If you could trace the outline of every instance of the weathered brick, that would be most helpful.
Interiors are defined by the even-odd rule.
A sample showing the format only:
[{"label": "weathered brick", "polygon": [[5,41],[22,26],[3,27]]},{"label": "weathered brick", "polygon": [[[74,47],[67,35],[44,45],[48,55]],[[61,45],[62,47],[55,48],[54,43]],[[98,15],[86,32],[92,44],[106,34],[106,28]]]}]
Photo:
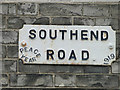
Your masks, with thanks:
[{"label": "weathered brick", "polygon": [[16,15],[16,4],[8,3],[10,4],[6,3],[2,3],[4,4],[0,4],[0,14],[12,15]]},{"label": "weathered brick", "polygon": [[15,60],[4,60],[2,61],[0,61],[1,62],[2,62],[2,71],[3,73],[7,73],[16,72],[17,70],[17,64]]},{"label": "weathered brick", "polygon": [[41,3],[39,6],[39,10],[41,15],[46,16],[75,16],[73,15],[78,16],[82,15],[82,4],[65,4],[51,3]]},{"label": "weathered brick", "polygon": [[[2,44],[2,32],[0,31],[0,44]],[[1,30],[1,29],[0,29]]]},{"label": "weathered brick", "polygon": [[10,29],[18,29],[22,28],[25,23],[24,20],[18,17],[9,17],[7,21],[7,28]]},{"label": "weathered brick", "polygon": [[61,87],[65,87],[67,86],[74,87],[75,85],[75,76],[74,75],[64,74],[57,74],[55,77],[55,86]]},{"label": "weathered brick", "polygon": [[18,3],[18,14],[23,15],[36,15],[37,13],[37,4],[33,3]]},{"label": "weathered brick", "polygon": [[116,35],[116,44],[117,48],[120,47],[120,32],[117,32]]},{"label": "weathered brick", "polygon": [[0,74],[0,86],[8,86],[8,76],[5,74]]},{"label": "weathered brick", "polygon": [[38,17],[40,18],[32,17],[9,17],[7,21],[8,23],[7,28],[14,29],[18,29],[22,28],[24,24],[29,24],[40,25],[38,24],[43,25],[48,25],[49,23],[49,18],[45,17]]},{"label": "weathered brick", "polygon": [[120,18],[119,16],[118,23],[118,28],[120,31]]},{"label": "weathered brick", "polygon": [[118,46],[116,49],[116,60],[120,59],[120,48]]},{"label": "weathered brick", "polygon": [[10,15],[16,15],[16,4],[9,4],[9,5],[8,9],[9,7],[8,12]]},{"label": "weathered brick", "polygon": [[77,75],[76,78],[77,82],[77,86],[84,87],[97,87],[110,88],[118,88],[118,76],[116,75]]},{"label": "weathered brick", "polygon": [[40,67],[40,73],[55,73],[56,71],[56,69],[54,65],[39,65]]},{"label": "weathered brick", "polygon": [[5,28],[6,24],[5,25],[6,21],[6,20],[4,16],[2,15],[0,15],[0,28]]},{"label": "weathered brick", "polygon": [[109,18],[110,14],[110,5],[94,4],[85,4],[83,7],[83,15],[88,16],[103,16],[101,17],[108,16]]},{"label": "weathered brick", "polygon": [[51,24],[54,25],[71,25],[72,23],[72,21],[70,17],[55,17],[51,19]]},{"label": "weathered brick", "polygon": [[18,41],[17,42],[18,38],[18,32],[16,31],[3,31],[2,34],[2,43],[17,43]]},{"label": "weathered brick", "polygon": [[[23,64],[22,60],[19,60],[19,72],[24,73],[39,73],[39,65],[27,65]],[[44,70],[44,69],[43,68],[43,70]]]},{"label": "weathered brick", "polygon": [[118,12],[119,8],[118,10],[118,4],[112,4],[114,5],[110,5],[110,8],[111,16],[116,18],[116,17],[120,16],[117,14],[119,14]]},{"label": "weathered brick", "polygon": [[99,26],[110,26],[114,29],[117,30],[115,29],[119,29],[118,26],[118,19],[113,19],[109,18],[111,19],[98,18],[96,20],[96,25]]},{"label": "weathered brick", "polygon": [[74,65],[70,66],[69,67],[69,72],[72,73],[84,73],[84,69],[85,67],[81,65],[80,66],[78,65],[74,66]]},{"label": "weathered brick", "polygon": [[4,46],[0,44],[0,58],[5,58],[6,56],[6,46]]},{"label": "weathered brick", "polygon": [[109,73],[109,71],[110,67],[106,66],[87,66],[83,69],[85,69],[84,72],[87,73]]},{"label": "weathered brick", "polygon": [[8,4],[6,3],[2,4],[0,4],[0,14],[8,14]]},{"label": "weathered brick", "polygon": [[53,84],[53,80],[52,82],[53,78],[52,80],[52,75],[46,74],[11,74],[10,77],[10,86],[25,86],[23,87],[28,86],[32,87],[35,86],[41,86],[45,87],[48,86],[52,86]]},{"label": "weathered brick", "polygon": [[84,73],[84,69],[83,66],[75,66],[71,65],[73,66],[65,65],[39,65],[40,67],[40,73]]},{"label": "weathered brick", "polygon": [[120,73],[120,61],[115,61],[117,62],[113,62],[112,65],[112,73]]},{"label": "weathered brick", "polygon": [[64,65],[65,66],[58,65],[54,68],[56,68],[56,72],[59,73],[69,73],[69,66],[67,64],[66,66]]},{"label": "weathered brick", "polygon": [[17,58],[18,56],[18,46],[8,46],[7,48],[7,52],[8,52],[7,56],[11,58]]},{"label": "weathered brick", "polygon": [[37,88],[39,87],[36,88],[32,88],[34,87],[30,88],[25,88],[21,87],[17,88],[19,87],[15,88],[5,88],[5,87],[0,90],[56,90],[54,89],[47,89]]},{"label": "weathered brick", "polygon": [[[19,87],[14,88],[16,87],[12,88],[11,87],[9,88],[4,88],[6,87],[2,88],[2,90],[59,90],[61,89],[52,88],[48,87],[50,88],[46,88],[36,87],[32,88],[34,87],[31,88],[29,87],[25,88],[27,87],[21,87],[17,88]],[[83,89],[77,89],[80,90],[85,90]],[[69,89],[65,89],[66,90],[68,90],[70,90]],[[75,90],[74,89],[70,89],[71,90]],[[63,90],[65,90],[63,89],[62,89]]]},{"label": "weathered brick", "polygon": [[36,19],[36,21],[32,24],[39,25],[49,25],[49,18],[47,17],[43,17]]},{"label": "weathered brick", "polygon": [[74,19],[74,25],[87,25],[90,26],[88,25],[93,26],[95,25],[95,19],[88,18],[84,18],[76,17]]}]

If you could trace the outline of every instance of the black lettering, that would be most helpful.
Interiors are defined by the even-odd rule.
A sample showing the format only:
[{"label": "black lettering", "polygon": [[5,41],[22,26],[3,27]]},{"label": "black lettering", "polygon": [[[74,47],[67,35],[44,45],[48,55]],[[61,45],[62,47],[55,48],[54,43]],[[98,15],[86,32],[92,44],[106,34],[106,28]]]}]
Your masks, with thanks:
[{"label": "black lettering", "polygon": [[55,34],[56,35],[52,36],[52,31],[51,29],[49,34],[51,39],[56,39],[57,35],[57,30],[55,30]]},{"label": "black lettering", "polygon": [[76,38],[77,41],[78,38],[78,31],[76,29],[74,34],[72,30],[70,30],[70,40],[74,39],[73,38],[73,34]]},{"label": "black lettering", "polygon": [[33,50],[32,46],[29,50],[29,52],[32,52]]},{"label": "black lettering", "polygon": [[81,40],[88,40],[88,38],[86,37],[83,36],[87,36],[87,34],[84,34],[88,32],[87,30],[82,30],[81,33]]},{"label": "black lettering", "polygon": [[25,57],[24,61],[27,62],[28,57]]},{"label": "black lettering", "polygon": [[44,30],[40,30],[39,32],[39,36],[41,39],[45,39],[46,37],[46,31]]},{"label": "black lettering", "polygon": [[35,49],[34,52],[34,54],[37,54],[38,53],[38,49]]},{"label": "black lettering", "polygon": [[108,39],[108,32],[106,31],[101,31],[101,41],[104,41]]},{"label": "black lettering", "polygon": [[97,41],[98,39],[98,31],[96,31],[96,35],[92,30],[90,34],[91,38],[90,36],[91,40],[93,40],[93,36]]},{"label": "black lettering", "polygon": [[23,48],[20,48],[20,52],[22,53],[23,52]]},{"label": "black lettering", "polygon": [[[65,57],[65,51],[63,50],[59,50],[58,53],[58,58],[60,59],[64,59]],[[62,54],[62,55],[61,56],[61,54]]]},{"label": "black lettering", "polygon": [[47,50],[47,60],[51,60],[50,59],[54,60],[53,55],[54,55],[54,51],[52,50]]},{"label": "black lettering", "polygon": [[73,59],[76,60],[76,56],[74,50],[72,50],[70,54],[69,60]]},{"label": "black lettering", "polygon": [[38,57],[42,55],[39,53],[35,56]]},{"label": "black lettering", "polygon": [[60,31],[62,34],[62,40],[64,40],[65,32],[67,32],[67,30],[60,30]]},{"label": "black lettering", "polygon": [[33,62],[37,60],[36,59],[35,57],[32,58],[31,59],[30,57],[29,62]]},{"label": "black lettering", "polygon": [[29,35],[30,33],[29,38],[34,39],[36,38],[36,33],[35,35],[36,31],[33,29],[29,31]]},{"label": "black lettering", "polygon": [[24,58],[25,56],[26,55],[22,55],[21,58]]},{"label": "black lettering", "polygon": [[[82,60],[88,60],[89,58],[89,52],[85,50],[82,50]],[[86,56],[86,57],[85,58],[85,56]]]},{"label": "black lettering", "polygon": [[29,62],[32,62],[32,58],[31,59],[30,57]]}]

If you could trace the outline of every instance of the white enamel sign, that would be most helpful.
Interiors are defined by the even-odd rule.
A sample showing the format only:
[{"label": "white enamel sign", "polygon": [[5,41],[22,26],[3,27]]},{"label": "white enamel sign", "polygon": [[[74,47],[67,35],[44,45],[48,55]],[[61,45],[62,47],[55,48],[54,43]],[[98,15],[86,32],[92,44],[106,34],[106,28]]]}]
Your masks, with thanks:
[{"label": "white enamel sign", "polygon": [[116,58],[116,35],[115,33],[110,26],[76,26],[78,25],[70,26],[50,25],[24,25],[22,29],[19,30],[19,58],[22,59],[25,64],[69,64],[88,65],[111,65],[111,64]]}]

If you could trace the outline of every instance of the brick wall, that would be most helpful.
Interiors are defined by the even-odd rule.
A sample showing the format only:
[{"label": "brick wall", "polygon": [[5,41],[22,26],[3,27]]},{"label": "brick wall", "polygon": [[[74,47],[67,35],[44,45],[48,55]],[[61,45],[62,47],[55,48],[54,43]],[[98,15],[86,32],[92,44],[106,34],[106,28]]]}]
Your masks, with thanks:
[{"label": "brick wall", "polygon": [[[119,4],[117,3],[19,3],[15,2],[17,3],[1,3],[0,6],[0,37],[0,47],[3,49],[0,49],[0,63],[3,63],[0,65],[2,68],[2,72],[0,76],[0,81],[3,89],[2,90],[34,90],[53,89],[58,88],[63,89],[67,88],[68,89],[77,89],[86,90],[91,89],[91,90],[95,89],[100,90],[104,89],[105,90],[119,90],[120,88],[120,69],[119,71],[120,61],[120,29],[118,21],[119,19],[118,14],[119,16]],[[18,59],[18,43],[19,29],[23,27],[24,24],[39,25],[71,25],[104,26],[112,26],[113,30],[117,31],[116,32],[116,36],[117,42],[116,41],[117,52],[116,50],[117,56],[117,60],[111,66],[107,66],[77,65],[24,65],[22,61]]]}]

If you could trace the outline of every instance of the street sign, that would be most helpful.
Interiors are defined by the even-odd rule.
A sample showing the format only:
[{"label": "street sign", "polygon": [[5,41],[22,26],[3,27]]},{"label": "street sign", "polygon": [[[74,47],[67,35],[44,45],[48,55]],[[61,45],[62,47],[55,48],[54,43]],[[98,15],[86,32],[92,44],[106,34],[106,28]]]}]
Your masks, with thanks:
[{"label": "street sign", "polygon": [[51,25],[24,25],[22,29],[19,30],[19,58],[22,59],[25,64],[68,64],[87,65],[111,65],[112,62],[116,60],[116,33],[112,29],[110,26],[81,26],[75,25],[71,26]]}]

